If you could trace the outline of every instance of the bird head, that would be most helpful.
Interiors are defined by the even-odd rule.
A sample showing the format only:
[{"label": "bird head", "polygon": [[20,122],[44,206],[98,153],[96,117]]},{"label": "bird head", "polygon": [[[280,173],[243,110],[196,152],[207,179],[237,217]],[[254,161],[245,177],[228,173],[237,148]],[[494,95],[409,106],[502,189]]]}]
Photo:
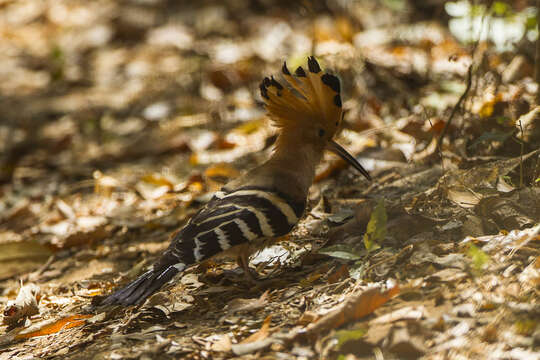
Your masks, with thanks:
[{"label": "bird head", "polygon": [[280,140],[288,143],[295,142],[307,144],[316,149],[327,149],[332,151],[349,163],[359,171],[369,180],[371,179],[367,171],[359,164],[357,160],[333,139],[339,127],[343,114],[342,109],[340,81],[336,76],[322,71],[320,65],[312,55],[308,60],[308,71],[304,70],[301,66],[296,69],[292,76],[285,62],[282,67],[283,85],[272,77],[265,77],[260,86],[261,95],[264,100],[267,111],[276,126],[280,128],[280,137],[277,146],[281,146]]}]

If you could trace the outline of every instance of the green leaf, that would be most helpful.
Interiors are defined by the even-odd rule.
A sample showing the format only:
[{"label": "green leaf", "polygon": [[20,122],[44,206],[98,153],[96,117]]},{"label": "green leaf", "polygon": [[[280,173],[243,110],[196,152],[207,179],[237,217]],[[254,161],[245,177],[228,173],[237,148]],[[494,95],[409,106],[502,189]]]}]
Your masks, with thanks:
[{"label": "green leaf", "polygon": [[537,25],[536,15],[534,13],[528,15],[525,22],[526,28],[528,31],[535,30]]},{"label": "green leaf", "polygon": [[492,8],[495,14],[503,16],[508,10],[508,4],[505,3],[500,1],[495,1],[492,6]]},{"label": "green leaf", "polygon": [[350,210],[344,210],[337,213],[335,213],[327,217],[328,220],[333,223],[340,224],[344,223],[347,220],[353,217],[354,215],[354,211]]},{"label": "green leaf", "polygon": [[490,262],[490,257],[484,252],[473,244],[471,243],[468,248],[467,255],[471,258],[474,270],[480,271],[482,270],[484,266]]},{"label": "green leaf", "polygon": [[337,350],[339,350],[343,344],[348,343],[346,342],[358,340],[365,336],[367,332],[367,328],[358,328],[360,329],[347,330],[343,330],[337,331],[334,337],[338,342],[337,345]]},{"label": "green leaf", "polygon": [[380,199],[372,213],[368,224],[366,232],[363,237],[365,248],[369,251],[375,250],[381,246],[377,244],[383,241],[386,235],[387,230],[386,226],[387,222],[387,216],[384,204],[384,200]]},{"label": "green leaf", "polygon": [[352,247],[344,245],[332,245],[319,250],[318,253],[322,254],[336,258],[346,260],[358,260],[362,258]]}]

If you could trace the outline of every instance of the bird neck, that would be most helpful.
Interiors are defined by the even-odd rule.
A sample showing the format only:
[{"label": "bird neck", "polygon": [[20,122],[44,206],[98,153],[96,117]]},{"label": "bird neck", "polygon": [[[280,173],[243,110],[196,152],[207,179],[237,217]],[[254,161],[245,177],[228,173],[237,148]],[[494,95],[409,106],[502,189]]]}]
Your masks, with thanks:
[{"label": "bird neck", "polygon": [[324,149],[324,145],[320,144],[314,144],[302,138],[302,134],[282,133],[278,138],[273,154],[265,163],[255,168],[225,185],[223,189],[227,191],[243,187],[258,187],[274,189],[286,194],[296,201],[303,202],[306,198],[314,179],[315,169],[322,157]]},{"label": "bird neck", "polygon": [[275,168],[279,172],[285,172],[297,181],[300,188],[306,195],[313,181],[316,167],[322,158],[324,147],[301,140],[303,139],[293,134],[286,135],[282,133],[278,138],[274,152],[267,163],[269,167]]}]

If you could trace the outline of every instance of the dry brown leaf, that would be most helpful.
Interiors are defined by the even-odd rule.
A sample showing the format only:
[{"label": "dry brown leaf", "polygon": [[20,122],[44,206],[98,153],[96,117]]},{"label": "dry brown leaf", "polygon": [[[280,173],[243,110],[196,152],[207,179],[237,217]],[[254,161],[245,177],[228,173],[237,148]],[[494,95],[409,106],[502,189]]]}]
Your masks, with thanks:
[{"label": "dry brown leaf", "polygon": [[452,201],[458,205],[464,208],[471,208],[478,204],[482,198],[482,195],[475,192],[474,191],[463,186],[456,185],[447,189],[447,195],[448,199]]},{"label": "dry brown leaf", "polygon": [[305,311],[299,319],[297,323],[299,324],[297,325],[303,325],[305,326],[313,323],[320,319],[321,317],[320,315],[314,312],[307,310],[309,311]]},{"label": "dry brown leaf", "polygon": [[232,344],[230,339],[228,335],[224,334],[218,341],[212,343],[211,348],[212,351],[221,352],[227,352],[231,351],[232,347]]},{"label": "dry brown leaf", "polygon": [[341,280],[349,277],[349,272],[347,264],[343,264],[331,274],[329,275],[327,280],[329,284],[332,284],[340,281]]},{"label": "dry brown leaf", "polygon": [[370,324],[380,324],[398,321],[399,320],[419,320],[425,316],[426,311],[425,306],[422,305],[418,306],[408,306],[398,309],[386,314],[380,316],[370,322]]},{"label": "dry brown leaf", "polygon": [[242,298],[234,299],[228,303],[228,312],[229,314],[242,311],[251,311],[259,309],[264,307],[268,302],[268,296],[269,290],[266,290],[260,297],[256,299],[240,299]]},{"label": "dry brown leaf", "polygon": [[260,341],[267,338],[269,336],[270,332],[269,332],[272,315],[268,315],[263,322],[263,323],[261,327],[258,331],[242,341],[241,340],[241,344],[253,343],[254,342]]},{"label": "dry brown leaf", "polygon": [[312,337],[318,334],[341,326],[342,325],[370,314],[400,292],[398,284],[387,291],[381,292],[380,288],[372,288],[352,296],[342,305],[324,316],[318,321],[308,326],[305,330],[298,333],[298,336]]}]

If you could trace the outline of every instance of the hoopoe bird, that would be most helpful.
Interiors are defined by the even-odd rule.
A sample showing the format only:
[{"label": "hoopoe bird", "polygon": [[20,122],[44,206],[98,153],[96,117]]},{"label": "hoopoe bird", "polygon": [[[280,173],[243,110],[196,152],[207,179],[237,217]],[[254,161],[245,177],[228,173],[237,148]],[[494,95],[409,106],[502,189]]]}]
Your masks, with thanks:
[{"label": "hoopoe bird", "polygon": [[125,305],[139,304],[169,281],[178,273],[184,271],[187,267],[224,252],[239,254],[239,263],[247,271],[247,260],[242,253],[246,245],[261,244],[267,240],[288,234],[298,222],[306,208],[308,192],[314,179],[315,169],[326,149],[333,151],[349,163],[370,181],[370,175],[347,151],[332,139],[339,127],[342,116],[342,107],[339,78],[331,74],[324,73],[314,57],[308,57],[308,72],[299,66],[292,76],[284,62],[282,70],[285,87],[272,77],[265,77],[260,86],[260,92],[269,116],[280,130],[273,153],[266,162],[223,186],[202,209],[195,214],[182,229],[172,235],[170,246],[150,269],[125,287],[104,298],[102,305],[120,304]]}]

